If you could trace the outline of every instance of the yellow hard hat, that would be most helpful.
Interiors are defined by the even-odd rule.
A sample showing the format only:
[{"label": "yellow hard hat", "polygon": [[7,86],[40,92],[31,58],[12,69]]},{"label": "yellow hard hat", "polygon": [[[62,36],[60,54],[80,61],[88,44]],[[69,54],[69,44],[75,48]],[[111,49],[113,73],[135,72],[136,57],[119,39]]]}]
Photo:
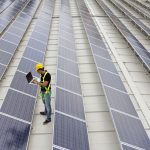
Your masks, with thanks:
[{"label": "yellow hard hat", "polygon": [[39,63],[37,64],[36,64],[35,68],[37,72],[39,69],[43,69],[44,67],[44,65],[40,63]]}]

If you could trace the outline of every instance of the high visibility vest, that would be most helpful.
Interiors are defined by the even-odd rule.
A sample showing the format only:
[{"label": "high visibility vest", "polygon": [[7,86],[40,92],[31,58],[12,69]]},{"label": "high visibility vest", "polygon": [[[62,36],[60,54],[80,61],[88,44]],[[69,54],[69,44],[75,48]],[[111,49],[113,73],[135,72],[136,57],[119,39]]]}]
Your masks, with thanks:
[{"label": "high visibility vest", "polygon": [[[46,93],[49,93],[51,89],[51,86],[50,81],[48,87],[44,87],[46,91]],[[43,83],[45,82],[45,76],[46,76],[48,72],[45,72],[44,76],[42,76],[44,77],[40,76],[41,80],[42,78],[41,83]]]}]

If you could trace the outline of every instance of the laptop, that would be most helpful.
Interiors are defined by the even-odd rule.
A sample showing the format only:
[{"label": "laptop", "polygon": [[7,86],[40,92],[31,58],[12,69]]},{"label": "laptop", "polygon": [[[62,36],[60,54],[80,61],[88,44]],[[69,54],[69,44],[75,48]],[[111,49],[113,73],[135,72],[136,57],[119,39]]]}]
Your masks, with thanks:
[{"label": "laptop", "polygon": [[29,72],[26,76],[26,78],[28,82],[28,83],[32,83],[33,79],[34,80],[31,72]]}]

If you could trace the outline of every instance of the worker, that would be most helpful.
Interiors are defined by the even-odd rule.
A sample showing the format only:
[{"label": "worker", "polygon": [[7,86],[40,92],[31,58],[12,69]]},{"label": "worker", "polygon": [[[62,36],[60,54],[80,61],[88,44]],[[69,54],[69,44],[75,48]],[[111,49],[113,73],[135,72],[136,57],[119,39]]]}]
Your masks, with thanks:
[{"label": "worker", "polygon": [[33,84],[34,83],[40,86],[41,88],[41,93],[43,104],[44,102],[45,110],[42,112],[39,113],[42,115],[46,115],[47,117],[45,121],[43,123],[44,125],[50,122],[51,122],[51,77],[50,73],[49,73],[45,70],[44,69],[44,65],[39,63],[38,64],[37,63],[35,67],[36,71],[40,74],[40,82],[36,81],[38,80],[33,80]]}]

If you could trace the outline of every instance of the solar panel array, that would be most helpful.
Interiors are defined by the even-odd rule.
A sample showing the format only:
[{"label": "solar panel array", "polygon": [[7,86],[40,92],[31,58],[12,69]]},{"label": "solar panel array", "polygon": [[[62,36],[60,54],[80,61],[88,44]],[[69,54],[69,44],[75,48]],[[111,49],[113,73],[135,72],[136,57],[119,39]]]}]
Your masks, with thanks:
[{"label": "solar panel array", "polygon": [[146,36],[150,37],[150,28],[148,27],[137,18],[136,17],[131,14],[133,13],[131,13],[126,9],[120,5],[120,4],[115,1],[111,1],[112,3],[113,4],[123,13],[129,18],[130,18],[131,21],[136,25],[144,32]]},{"label": "solar panel array", "polygon": [[0,0],[0,14],[11,5],[14,1],[15,0]]},{"label": "solar panel array", "polygon": [[101,2],[103,5],[101,7],[103,8],[105,12],[109,17],[113,23],[120,32],[124,37],[131,47],[142,62],[148,70],[149,72],[150,70],[150,54],[146,48],[145,50],[145,48],[136,38],[127,28],[113,13],[106,5],[99,0],[98,0],[98,4],[99,2],[101,6]]},{"label": "solar panel array", "polygon": [[[0,67],[2,71],[0,73],[0,80],[1,80],[12,58],[24,35],[34,15],[39,4],[39,0],[38,3],[35,1],[33,1],[31,0],[26,6],[20,13],[16,19],[14,20],[13,24],[11,24],[7,30],[2,36],[0,39]],[[17,7],[20,8],[23,6],[19,6],[24,2],[20,3],[18,3]]]},{"label": "solar panel array", "polygon": [[[29,0],[24,0],[26,1],[15,1],[5,10],[0,14],[0,34],[2,33],[7,26],[7,24],[8,26],[11,22],[17,15]],[[8,2],[7,0],[6,3]],[[2,3],[4,3],[3,1]]]},{"label": "solar panel array", "polygon": [[[135,10],[143,16],[148,19],[150,19],[150,14],[148,12],[142,11],[144,10],[138,7],[133,3],[132,4],[132,0],[129,4],[129,2],[125,0],[122,1],[125,3],[133,9]],[[134,1],[133,0],[133,2],[134,2]]]},{"label": "solar panel array", "polygon": [[[88,39],[93,55],[94,59],[99,75],[103,88],[110,111],[116,132],[120,141],[121,149],[124,150],[143,149],[148,150],[150,146],[150,141],[139,118],[135,109],[126,90],[120,77],[114,65],[100,34],[99,34],[97,29],[84,2],[84,1],[77,0],[77,2],[84,27],[86,31]],[[111,15],[112,15],[112,11],[111,13],[108,8],[105,7],[105,10]],[[102,6],[104,6],[102,2],[98,3]]]},{"label": "solar panel array", "polygon": [[59,31],[59,40],[58,59],[57,70],[56,93],[55,112],[54,125],[53,150],[59,149],[74,150],[88,150],[89,148],[88,138],[84,112],[82,95],[81,88],[80,84],[79,71],[75,49],[75,45],[74,41],[75,41],[73,34],[72,19],[70,13],[70,7],[69,0],[61,0],[60,22]]},{"label": "solar panel array", "polygon": [[[2,105],[0,112],[0,136],[1,134],[0,143],[0,149],[7,150],[13,149],[14,150],[26,150],[27,148],[28,142],[28,138],[30,133],[32,118],[36,100],[37,92],[37,85],[32,84],[28,84],[26,80],[26,75],[29,71],[33,72],[33,76],[38,76],[36,72],[34,70],[36,62],[37,63],[43,63],[49,35],[50,28],[54,5],[54,0],[52,1],[46,0],[43,2],[43,6],[41,9],[40,15],[38,18],[37,22],[29,40],[16,72],[12,81],[9,89]],[[44,38],[39,41],[35,36],[35,34],[38,34],[38,36],[44,36]],[[34,6],[37,1],[33,0],[32,0],[29,6]],[[41,48],[35,47],[36,43],[40,45],[45,45]],[[34,44],[32,46],[32,40],[34,40]]]}]

